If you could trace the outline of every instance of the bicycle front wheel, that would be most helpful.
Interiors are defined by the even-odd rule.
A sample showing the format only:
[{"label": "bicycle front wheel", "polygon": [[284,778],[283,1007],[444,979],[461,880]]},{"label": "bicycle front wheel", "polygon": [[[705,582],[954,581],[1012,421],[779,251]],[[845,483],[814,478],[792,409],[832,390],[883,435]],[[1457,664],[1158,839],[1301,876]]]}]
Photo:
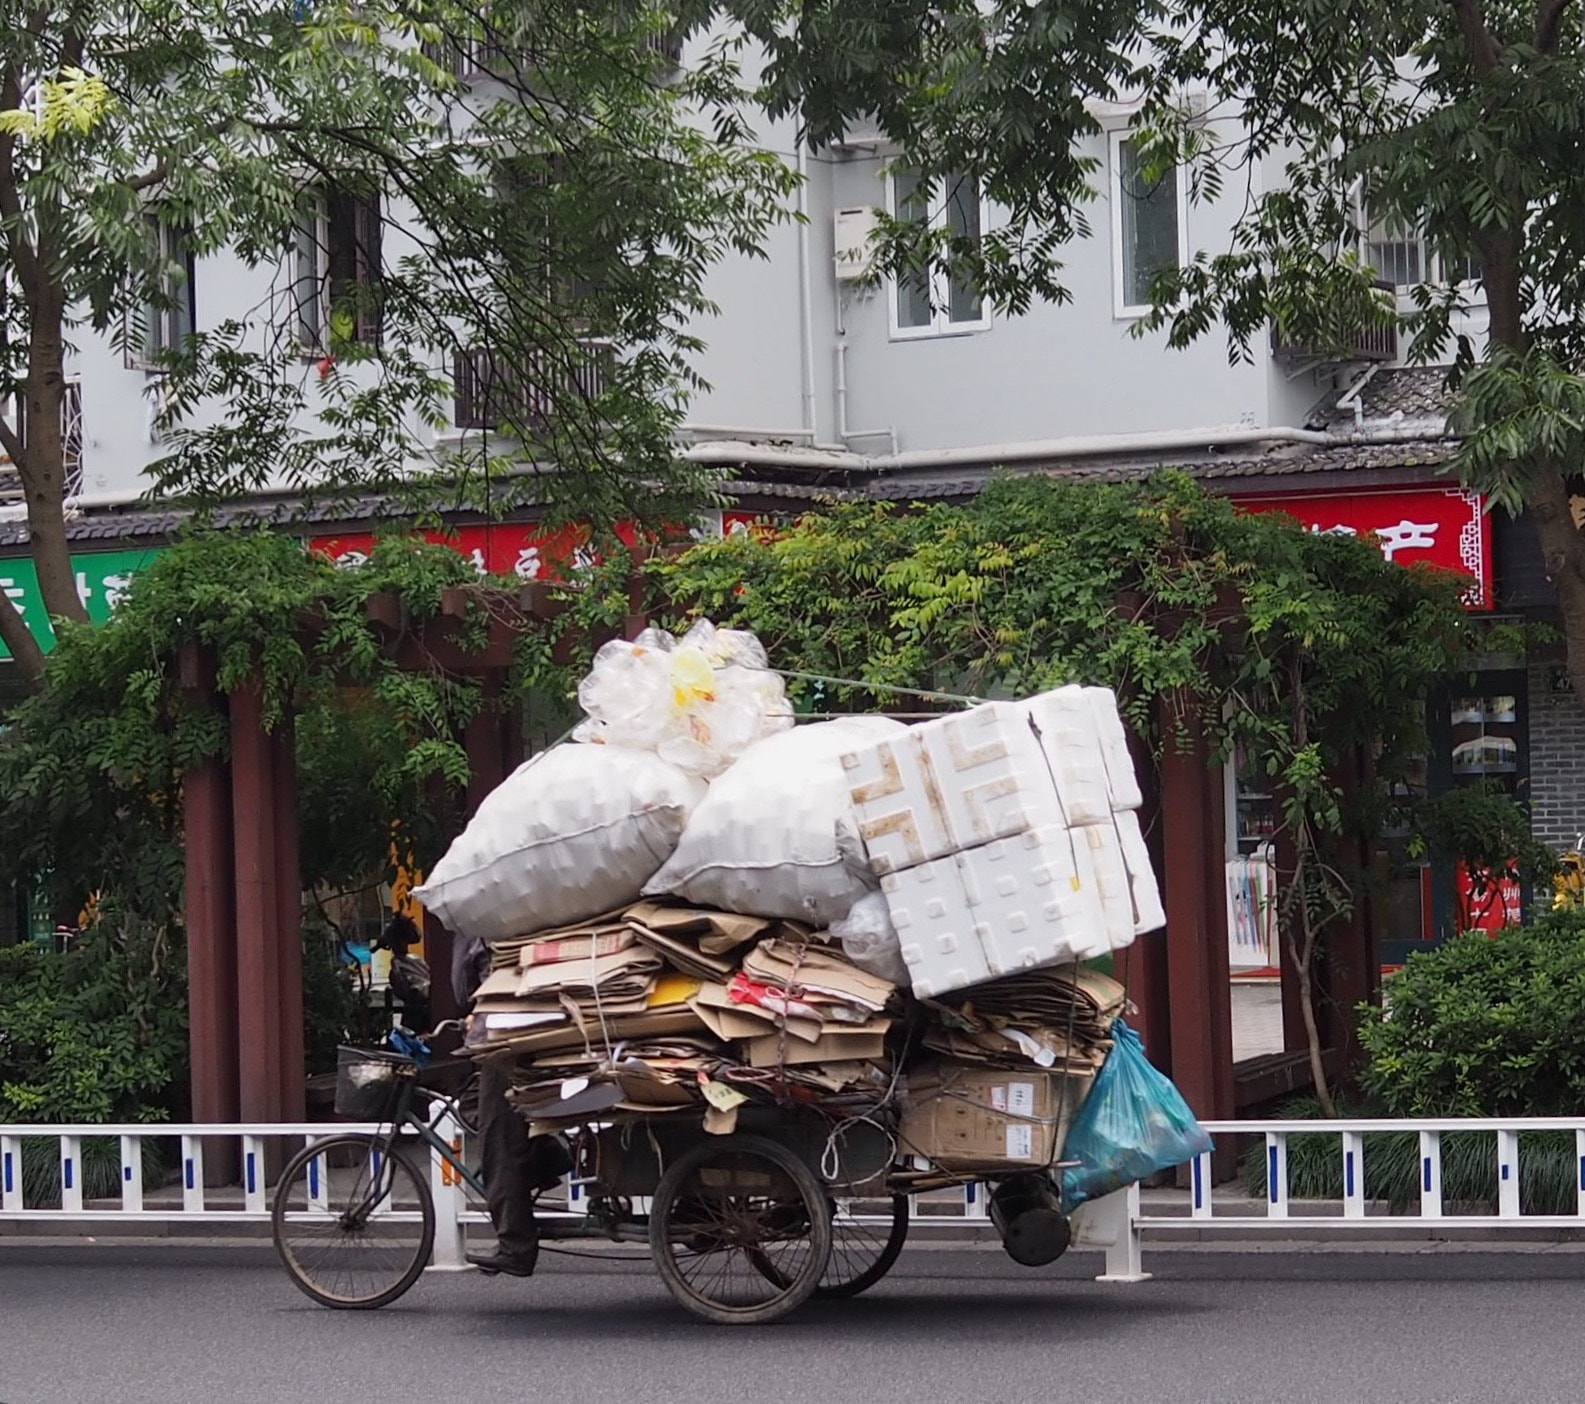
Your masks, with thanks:
[{"label": "bicycle front wheel", "polygon": [[290,1161],[279,1179],[272,1215],[273,1241],[292,1282],[316,1302],[337,1309],[375,1309],[396,1300],[413,1285],[429,1261],[435,1232],[434,1206],[427,1182],[403,1155],[393,1151],[385,1139],[357,1134],[341,1134],[312,1143]]}]

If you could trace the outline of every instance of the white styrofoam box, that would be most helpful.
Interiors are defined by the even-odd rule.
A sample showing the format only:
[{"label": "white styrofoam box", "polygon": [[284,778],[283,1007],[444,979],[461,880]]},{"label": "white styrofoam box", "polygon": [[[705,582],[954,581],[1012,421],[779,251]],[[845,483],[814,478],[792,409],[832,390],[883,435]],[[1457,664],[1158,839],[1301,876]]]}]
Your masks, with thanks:
[{"label": "white styrofoam box", "polygon": [[1097,893],[1082,882],[1074,859],[1074,845],[1067,830],[1050,825],[956,854],[956,859],[974,920],[974,928],[993,976],[1073,960],[1092,945],[1104,921]]},{"label": "white styrofoam box", "polygon": [[1128,873],[1134,909],[1134,928],[1137,935],[1165,927],[1166,919],[1155,873],[1136,813],[1124,810],[1115,816],[1124,863]]},{"label": "white styrofoam box", "polygon": [[1068,836],[1072,844],[1074,860],[1082,890],[1089,894],[1093,904],[1092,914],[1084,942],[1076,951],[1083,959],[1101,955],[1112,949],[1111,931],[1106,908],[1101,896],[1101,883],[1096,868],[1095,857],[1082,830],[1068,830]]},{"label": "white styrofoam box", "polygon": [[1088,687],[1082,690],[1091,708],[1107,779],[1111,806],[1114,811],[1131,811],[1140,808],[1143,801],[1125,728],[1119,712],[1115,693],[1110,688]]},{"label": "white styrofoam box", "polygon": [[979,938],[956,860],[951,856],[883,875],[882,888],[914,993],[926,999],[992,978]]},{"label": "white styrofoam box", "polygon": [[880,876],[910,868],[952,852],[953,844],[942,808],[933,799],[915,727],[900,736],[881,738],[841,758],[860,834],[872,872]]},{"label": "white styrofoam box", "polygon": [[1117,828],[1110,818],[1106,825],[1087,826],[1073,832],[1075,847],[1081,843],[1088,846],[1105,917],[1107,938],[1111,949],[1116,950],[1131,944],[1136,934],[1134,900]]},{"label": "white styrofoam box", "polygon": [[988,703],[914,727],[908,737],[857,749],[844,759],[860,829],[873,871],[883,875],[1063,819],[1045,756],[1023,703]]},{"label": "white styrofoam box", "polygon": [[1106,825],[1111,821],[1112,805],[1101,741],[1097,731],[1094,706],[1081,687],[1070,685],[1042,694],[1022,704],[1034,725],[1067,826]]}]

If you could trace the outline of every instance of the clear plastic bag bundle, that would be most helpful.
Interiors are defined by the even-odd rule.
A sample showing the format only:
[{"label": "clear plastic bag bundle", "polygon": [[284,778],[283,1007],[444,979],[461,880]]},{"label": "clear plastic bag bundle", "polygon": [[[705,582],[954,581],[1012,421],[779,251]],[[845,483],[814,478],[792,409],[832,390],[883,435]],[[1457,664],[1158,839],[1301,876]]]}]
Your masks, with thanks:
[{"label": "clear plastic bag bundle", "polygon": [[1189,1160],[1212,1148],[1210,1139],[1173,1083],[1147,1060],[1140,1038],[1120,1019],[1110,1031],[1114,1044],[1069,1130],[1061,1157],[1079,1164],[1062,1172],[1062,1200],[1066,1211]]},{"label": "clear plastic bag bundle", "polygon": [[767,670],[767,655],[754,634],[715,627],[708,621],[698,621],[680,641],[664,630],[646,629],[634,642],[612,641],[601,647],[577,694],[587,718],[575,734],[577,740],[650,751],[691,774],[713,779],[756,741],[792,726],[793,716],[781,678]]}]

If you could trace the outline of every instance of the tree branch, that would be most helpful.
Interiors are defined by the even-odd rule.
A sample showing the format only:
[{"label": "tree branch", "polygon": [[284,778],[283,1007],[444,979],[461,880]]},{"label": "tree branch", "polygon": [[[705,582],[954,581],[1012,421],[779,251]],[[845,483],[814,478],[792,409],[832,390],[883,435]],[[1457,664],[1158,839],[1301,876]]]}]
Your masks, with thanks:
[{"label": "tree branch", "polygon": [[[1456,0],[1455,9],[1477,74],[1483,78],[1494,72],[1499,65],[1501,49],[1486,23],[1482,0]],[[1548,4],[1556,0],[1547,0]]]},{"label": "tree branch", "polygon": [[1562,19],[1570,4],[1570,0],[1542,0],[1538,7],[1536,25],[1536,46],[1542,53],[1550,55],[1556,52]]},{"label": "tree branch", "polygon": [[37,681],[42,674],[44,666],[44,655],[42,649],[25,622],[21,614],[4,590],[0,590],[0,637],[25,678],[31,683]]},{"label": "tree branch", "polygon": [[25,448],[17,428],[0,417],[0,451],[4,452],[20,472],[23,467],[23,459],[25,455]]}]

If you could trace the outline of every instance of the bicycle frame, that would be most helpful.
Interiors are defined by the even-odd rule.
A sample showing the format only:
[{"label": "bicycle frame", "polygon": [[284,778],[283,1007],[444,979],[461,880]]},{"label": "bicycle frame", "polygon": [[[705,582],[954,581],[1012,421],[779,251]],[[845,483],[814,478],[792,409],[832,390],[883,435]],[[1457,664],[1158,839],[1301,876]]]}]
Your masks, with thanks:
[{"label": "bicycle frame", "polygon": [[448,1115],[460,1123],[459,1106],[460,1098],[430,1091],[429,1094],[437,1105],[429,1119],[413,1105],[420,1090],[416,1075],[405,1079],[391,1118],[391,1129],[382,1138],[388,1147],[405,1133],[418,1136],[480,1199],[486,1195],[483,1181],[463,1162],[460,1146],[444,1139],[434,1128]]}]

